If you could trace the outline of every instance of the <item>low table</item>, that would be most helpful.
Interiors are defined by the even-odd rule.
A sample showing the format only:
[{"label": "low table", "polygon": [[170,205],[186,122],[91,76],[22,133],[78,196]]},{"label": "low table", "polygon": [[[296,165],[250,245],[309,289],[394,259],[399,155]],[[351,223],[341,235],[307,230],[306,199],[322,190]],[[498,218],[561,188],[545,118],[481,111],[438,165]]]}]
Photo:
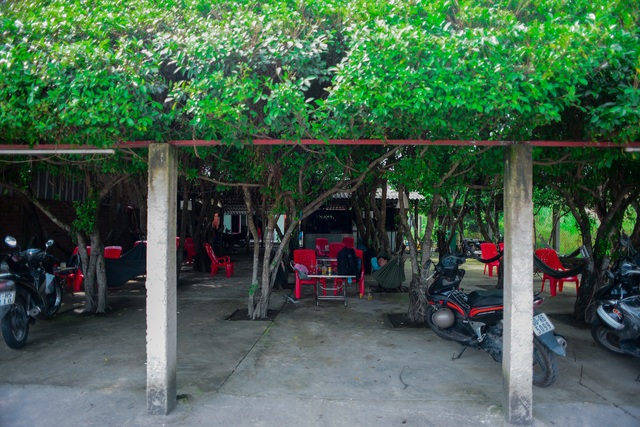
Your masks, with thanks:
[{"label": "low table", "polygon": [[[347,306],[346,291],[346,281],[350,279],[355,280],[356,276],[352,275],[326,274],[309,274],[308,277],[317,279],[326,279],[324,286],[320,280],[319,280],[315,287],[316,299],[316,304],[319,305],[319,300],[343,300],[345,306]],[[326,284],[326,282],[332,278],[333,283],[331,287]],[[327,290],[333,293],[332,294],[328,294]]]}]

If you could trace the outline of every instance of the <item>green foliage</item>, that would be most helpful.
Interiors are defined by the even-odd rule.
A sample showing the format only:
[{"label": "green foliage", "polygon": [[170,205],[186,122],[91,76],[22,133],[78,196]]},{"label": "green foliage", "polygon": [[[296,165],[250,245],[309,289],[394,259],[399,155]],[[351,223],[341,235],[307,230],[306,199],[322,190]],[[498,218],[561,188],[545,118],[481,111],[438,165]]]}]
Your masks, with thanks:
[{"label": "green foliage", "polygon": [[85,201],[73,203],[76,214],[76,218],[72,225],[73,229],[84,233],[89,234],[94,231],[97,219],[96,217],[99,201],[95,195],[90,195]]},{"label": "green foliage", "polygon": [[[592,78],[618,54],[615,48],[623,46],[629,56],[637,58],[638,36],[615,28],[617,16],[585,1],[570,2],[538,1],[516,8],[507,3],[463,1],[454,4],[447,2],[433,2],[423,11],[418,5],[407,12],[403,4],[385,4],[385,13],[373,16],[368,25],[355,25],[347,28],[350,50],[335,70],[334,84],[326,104],[335,118],[335,128],[344,136],[368,137],[447,139],[531,139],[537,128],[560,120],[562,111],[580,101],[579,96]],[[615,105],[630,114],[634,104],[623,107],[633,91],[626,90],[626,98]],[[636,119],[635,125],[627,137],[639,127]],[[421,13],[422,20],[413,19]],[[609,130],[620,125],[615,122]]]},{"label": "green foliage", "polygon": [[2,3],[0,58],[0,125],[3,143],[72,143],[104,146],[122,140],[219,139],[235,145],[252,138],[340,138],[529,139],[551,133],[553,125],[567,120],[566,111],[575,107],[583,117],[582,138],[612,138],[624,140],[637,139],[639,126],[638,59],[638,6],[631,0],[586,1],[534,0],[528,2],[459,0],[388,2],[333,0],[303,2],[285,1],[175,1],[123,0],[30,1]]}]

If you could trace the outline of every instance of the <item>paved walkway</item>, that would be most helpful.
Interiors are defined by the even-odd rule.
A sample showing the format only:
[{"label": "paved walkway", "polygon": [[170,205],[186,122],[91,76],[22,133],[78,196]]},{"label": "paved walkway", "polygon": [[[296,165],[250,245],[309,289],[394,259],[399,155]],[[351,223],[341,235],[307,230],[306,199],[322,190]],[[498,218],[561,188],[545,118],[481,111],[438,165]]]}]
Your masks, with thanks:
[{"label": "paved walkway", "polygon": [[[20,351],[0,345],[0,426],[97,426],[416,426],[503,425],[501,365],[484,352],[468,349],[458,361],[451,358],[460,349],[456,343],[442,340],[426,328],[393,328],[387,314],[406,312],[408,294],[374,293],[372,300],[357,298],[356,288],[350,289],[348,307],[337,301],[325,301],[316,306],[310,287],[304,288],[302,300],[294,304],[286,300],[291,290],[273,291],[272,308],[281,309],[274,321],[226,321],[234,311],[245,307],[250,283],[250,260],[236,253],[236,276],[228,280],[221,274],[210,280],[207,273],[183,272],[178,289],[178,406],[167,416],[151,416],[146,413],[145,295],[143,283],[131,283],[108,299],[112,309],[106,316],[82,315],[73,311],[81,296],[65,298],[65,311],[51,320],[38,322],[31,330],[28,345]],[[543,307],[569,342],[568,357],[559,359],[559,378],[555,385],[545,389],[534,388],[534,425],[591,426],[640,426],[640,361],[611,355],[596,346],[587,329],[569,320],[576,289],[565,285],[565,292],[553,298],[548,297]],[[465,266],[468,272],[463,282],[465,289],[495,284],[496,278],[482,276],[482,266],[470,260]]]}]

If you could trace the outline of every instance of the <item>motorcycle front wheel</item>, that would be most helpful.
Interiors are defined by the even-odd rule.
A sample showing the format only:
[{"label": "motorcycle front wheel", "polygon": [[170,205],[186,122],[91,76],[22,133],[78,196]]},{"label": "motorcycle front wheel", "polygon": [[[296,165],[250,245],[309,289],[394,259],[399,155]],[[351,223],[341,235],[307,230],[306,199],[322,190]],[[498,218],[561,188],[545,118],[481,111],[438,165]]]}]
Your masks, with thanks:
[{"label": "motorcycle front wheel", "polygon": [[620,348],[619,343],[619,337],[614,330],[605,327],[599,324],[592,326],[591,331],[592,336],[595,341],[602,347],[608,351],[615,354],[621,355],[625,355],[625,352]]},{"label": "motorcycle front wheel", "polygon": [[557,378],[558,370],[555,356],[549,348],[536,338],[534,338],[533,345],[533,385],[540,387],[547,387],[555,382]]},{"label": "motorcycle front wheel", "polygon": [[10,310],[2,319],[1,324],[2,334],[5,342],[10,348],[17,349],[23,347],[26,343],[29,331],[29,319],[27,313],[26,304],[23,297],[19,296],[16,296],[16,300]]},{"label": "motorcycle front wheel", "polygon": [[426,313],[426,321],[431,330],[439,337],[446,340],[452,341],[455,339],[451,335],[436,325],[434,323],[432,317],[437,310],[431,305],[428,305]]}]

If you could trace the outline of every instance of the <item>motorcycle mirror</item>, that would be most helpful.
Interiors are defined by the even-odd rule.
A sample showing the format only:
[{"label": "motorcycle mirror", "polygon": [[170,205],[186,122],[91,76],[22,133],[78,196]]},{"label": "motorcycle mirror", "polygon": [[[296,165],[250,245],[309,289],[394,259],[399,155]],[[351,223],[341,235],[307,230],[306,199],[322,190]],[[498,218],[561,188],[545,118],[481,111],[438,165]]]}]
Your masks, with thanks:
[{"label": "motorcycle mirror", "polygon": [[17,246],[17,241],[14,237],[10,236],[6,236],[4,240],[4,241],[9,247],[14,248]]},{"label": "motorcycle mirror", "polygon": [[48,248],[54,245],[54,241],[51,239],[50,239],[46,242],[45,247]]}]

